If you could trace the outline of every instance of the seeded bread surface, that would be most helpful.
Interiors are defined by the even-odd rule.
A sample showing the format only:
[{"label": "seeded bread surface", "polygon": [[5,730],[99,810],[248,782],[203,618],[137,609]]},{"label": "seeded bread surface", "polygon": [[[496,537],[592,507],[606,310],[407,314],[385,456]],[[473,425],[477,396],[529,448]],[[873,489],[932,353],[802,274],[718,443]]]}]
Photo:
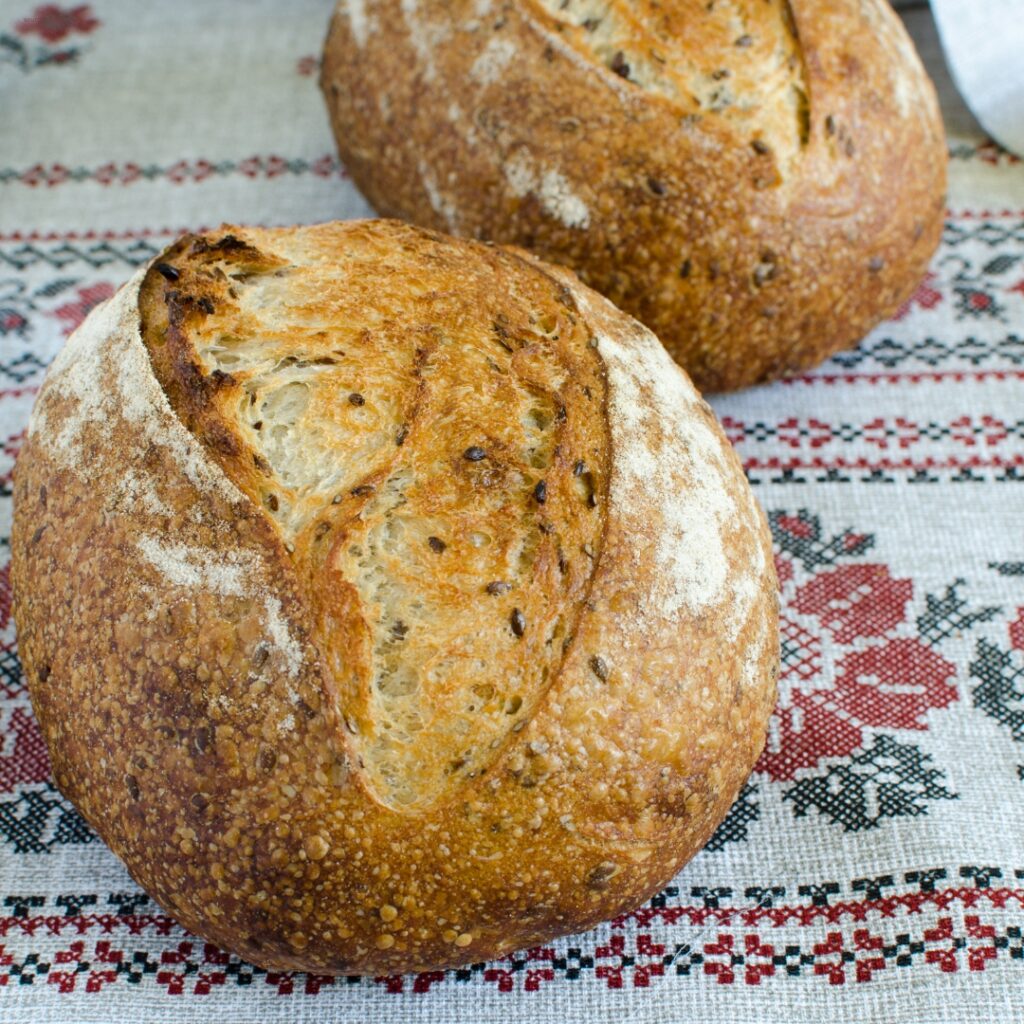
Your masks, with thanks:
[{"label": "seeded bread surface", "polygon": [[649,332],[564,272],[520,252],[460,241],[392,222],[353,222],[298,229],[231,228],[181,239],[86,319],[47,374],[16,469],[13,572],[20,652],[57,783],[148,892],[190,930],[267,968],[375,974],[469,963],[589,927],[646,900],[699,849],[725,814],[763,745],[778,666],[777,602],[768,531],[737,461],[708,407]]},{"label": "seeded bread surface", "polygon": [[380,213],[458,234],[521,245],[576,270],[585,281],[650,327],[703,391],[727,390],[804,370],[859,339],[911,295],[940,239],[946,181],[945,140],[936,96],[906,31],[885,0],[714,0],[340,0],[326,40],[321,82],[341,156],[353,179]]}]

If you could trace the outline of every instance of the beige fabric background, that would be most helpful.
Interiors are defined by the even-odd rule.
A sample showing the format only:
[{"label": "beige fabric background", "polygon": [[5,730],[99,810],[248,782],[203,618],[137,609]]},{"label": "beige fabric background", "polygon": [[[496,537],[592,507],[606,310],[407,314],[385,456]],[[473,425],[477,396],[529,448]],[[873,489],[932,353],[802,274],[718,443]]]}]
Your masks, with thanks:
[{"label": "beige fabric background", "polygon": [[16,1024],[50,1021],[629,1022],[1011,1021],[1024,1019],[1024,609],[1024,166],[988,142],[949,84],[925,10],[907,15],[943,93],[951,150],[949,213],[943,246],[912,302],[857,347],[807,375],[714,401],[776,530],[787,652],[780,704],[767,754],[720,834],[653,904],[596,930],[497,962],[437,977],[335,980],[260,972],[184,933],[142,893],[54,790],[17,666],[6,569],[11,467],[45,367],[82,316],[180,231],[233,220],[274,224],[368,215],[369,210],[339,169],[315,83],[315,62],[331,6],[329,0],[145,3],[116,0],[60,5],[0,0],[0,1020]]}]

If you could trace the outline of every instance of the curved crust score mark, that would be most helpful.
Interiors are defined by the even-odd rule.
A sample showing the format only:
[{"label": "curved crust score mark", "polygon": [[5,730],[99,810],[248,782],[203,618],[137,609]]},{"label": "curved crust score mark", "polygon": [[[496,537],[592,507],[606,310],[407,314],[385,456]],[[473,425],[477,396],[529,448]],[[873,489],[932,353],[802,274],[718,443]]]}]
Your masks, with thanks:
[{"label": "curved crust score mark", "polygon": [[[532,0],[522,15],[556,49],[579,60],[589,60],[602,70],[605,81],[620,90],[634,90],[667,100],[688,116],[715,115],[751,139],[774,138],[777,158],[783,166],[810,141],[809,80],[797,24],[790,0],[770,0],[763,5],[724,0],[708,5],[699,22],[681,10],[682,4],[625,4],[611,0]],[[699,28],[700,45],[688,37]]]},{"label": "curved crust score mark", "polygon": [[[237,233],[258,245],[268,269],[239,264],[214,233],[167,254],[183,315],[171,339],[163,273],[137,276],[121,298],[94,314],[45,386],[20,466],[13,545],[18,622],[27,675],[59,783],[154,897],[191,931],[271,968],[350,974],[455,966],[588,927],[636,905],[668,879],[720,818],[756,753],[768,707],[770,579],[749,555],[759,527],[749,491],[712,418],[651,336],[557,269],[533,268],[530,259],[381,223]],[[730,581],[758,601],[748,630],[722,645],[732,620],[710,611],[707,587],[677,595],[678,617],[662,608],[673,562],[651,546],[670,507],[718,487],[714,464],[721,463],[738,534],[729,540]],[[418,730],[414,749],[440,772],[422,776],[378,744],[385,713],[419,699],[439,720]],[[338,636],[332,623],[312,629],[318,595],[353,632],[335,671],[325,671],[311,639]],[[367,719],[338,727],[334,715],[360,710],[339,686],[362,695]],[[464,762],[457,722],[488,740]],[[422,690],[404,693],[403,665],[419,669]],[[321,592],[327,566],[344,593]]]},{"label": "curved crust score mark", "polygon": [[[363,782],[380,802],[402,811],[426,810],[451,797],[464,781],[484,775],[531,718],[559,673],[586,601],[603,541],[607,464],[606,387],[601,359],[583,340],[578,308],[567,285],[520,256],[495,258],[513,265],[534,305],[524,318],[523,302],[492,300],[494,319],[466,326],[465,319],[379,331],[330,325],[321,339],[296,324],[260,324],[261,301],[246,297],[264,286],[273,289],[282,261],[246,246],[247,273],[232,274],[232,249],[180,243],[161,266],[174,265],[176,280],[151,270],[145,286],[157,319],[142,326],[155,371],[177,414],[236,484],[274,522],[297,574],[325,670],[324,699],[337,713],[339,743],[352,754]],[[234,336],[262,332],[266,345],[235,344]],[[288,267],[291,290],[301,292],[304,267]],[[313,449],[315,463],[304,477],[295,468]],[[475,446],[486,453],[480,460],[464,457]]]},{"label": "curved crust score mark", "polygon": [[799,86],[793,86],[797,104],[796,110],[801,150],[809,144],[810,139],[813,109],[811,86],[811,79],[807,72],[805,52],[796,15],[791,0],[781,0],[783,19],[787,29],[794,42],[794,55],[799,64]]}]

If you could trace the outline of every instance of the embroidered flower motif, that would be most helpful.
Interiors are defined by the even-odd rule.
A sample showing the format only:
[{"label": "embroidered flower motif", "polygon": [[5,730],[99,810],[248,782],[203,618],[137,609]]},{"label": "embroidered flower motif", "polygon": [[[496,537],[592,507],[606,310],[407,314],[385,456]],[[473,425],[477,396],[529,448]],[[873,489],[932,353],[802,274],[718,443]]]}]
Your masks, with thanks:
[{"label": "embroidered flower motif", "polygon": [[6,630],[11,620],[12,600],[12,589],[10,579],[11,566],[9,562],[0,572],[0,631]]},{"label": "embroidered flower motif", "polygon": [[114,286],[106,282],[100,282],[94,285],[78,289],[78,299],[64,304],[58,307],[53,311],[53,315],[64,322],[64,335],[70,335],[82,323],[90,311],[101,303],[112,297],[115,291]]},{"label": "embroidered flower motif", "polygon": [[11,793],[21,784],[46,782],[50,776],[50,762],[42,734],[34,716],[26,709],[15,707],[10,712],[0,711],[0,729],[5,741],[0,747],[0,795]]},{"label": "embroidered flower motif", "polygon": [[946,707],[957,699],[957,691],[950,681],[955,675],[956,667],[916,637],[897,637],[881,645],[849,652],[839,666],[833,703],[835,709],[864,724],[879,727],[922,730],[926,728],[925,714],[932,709]]},{"label": "embroidered flower motif", "polygon": [[942,301],[943,296],[936,286],[938,275],[933,271],[929,271],[911,296],[903,302],[891,319],[898,321],[903,320],[915,306],[922,310],[930,310],[936,308]]},{"label": "embroidered flower motif", "polygon": [[102,24],[93,14],[89,4],[65,8],[50,3],[36,7],[30,16],[15,23],[9,31],[0,31],[0,64],[9,64],[26,73],[55,66],[70,66],[75,64],[85,51],[84,47],[75,44],[82,40],[68,40],[69,36],[84,36]]},{"label": "embroidered flower motif", "polygon": [[15,310],[7,308],[0,308],[0,336],[4,335],[13,334],[24,336],[28,323],[25,317],[20,313]]},{"label": "embroidered flower motif", "polygon": [[1017,617],[1009,626],[1009,635],[1011,646],[1019,650],[1024,650],[1024,607],[1017,609]]},{"label": "embroidered flower motif", "polygon": [[912,596],[913,587],[910,579],[894,579],[884,565],[854,563],[817,576],[797,590],[792,606],[798,612],[817,617],[821,625],[832,631],[835,640],[841,643],[851,643],[859,637],[876,637],[884,635],[904,619],[905,609]]},{"label": "embroidered flower motif", "polygon": [[[939,654],[907,620],[914,593],[913,580],[893,576],[886,565],[874,562],[852,562],[836,566],[836,561],[868,551],[874,539],[851,531],[824,542],[814,516],[773,515],[772,525],[783,550],[776,558],[783,608],[780,623],[782,635],[782,666],[779,701],[769,729],[768,743],[757,767],[775,781],[791,780],[800,769],[816,767],[823,759],[849,756],[869,742],[868,728],[926,730],[928,712],[956,702],[955,665]],[[797,562],[811,574],[800,573]]]},{"label": "embroidered flower motif", "polygon": [[90,5],[81,5],[65,8],[52,4],[39,5],[30,17],[23,19],[16,24],[16,30],[23,35],[36,34],[48,43],[57,43],[73,33],[88,34],[100,25],[99,20],[93,16]]}]

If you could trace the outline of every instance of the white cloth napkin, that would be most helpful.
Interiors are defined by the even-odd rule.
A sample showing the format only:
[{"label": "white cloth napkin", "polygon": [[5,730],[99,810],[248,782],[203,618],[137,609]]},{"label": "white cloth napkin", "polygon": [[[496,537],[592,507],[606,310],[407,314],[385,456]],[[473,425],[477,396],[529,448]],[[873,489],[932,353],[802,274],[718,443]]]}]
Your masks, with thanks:
[{"label": "white cloth napkin", "polygon": [[951,73],[964,99],[982,125],[1002,146],[1024,156],[1024,0],[932,0],[932,8]]}]

